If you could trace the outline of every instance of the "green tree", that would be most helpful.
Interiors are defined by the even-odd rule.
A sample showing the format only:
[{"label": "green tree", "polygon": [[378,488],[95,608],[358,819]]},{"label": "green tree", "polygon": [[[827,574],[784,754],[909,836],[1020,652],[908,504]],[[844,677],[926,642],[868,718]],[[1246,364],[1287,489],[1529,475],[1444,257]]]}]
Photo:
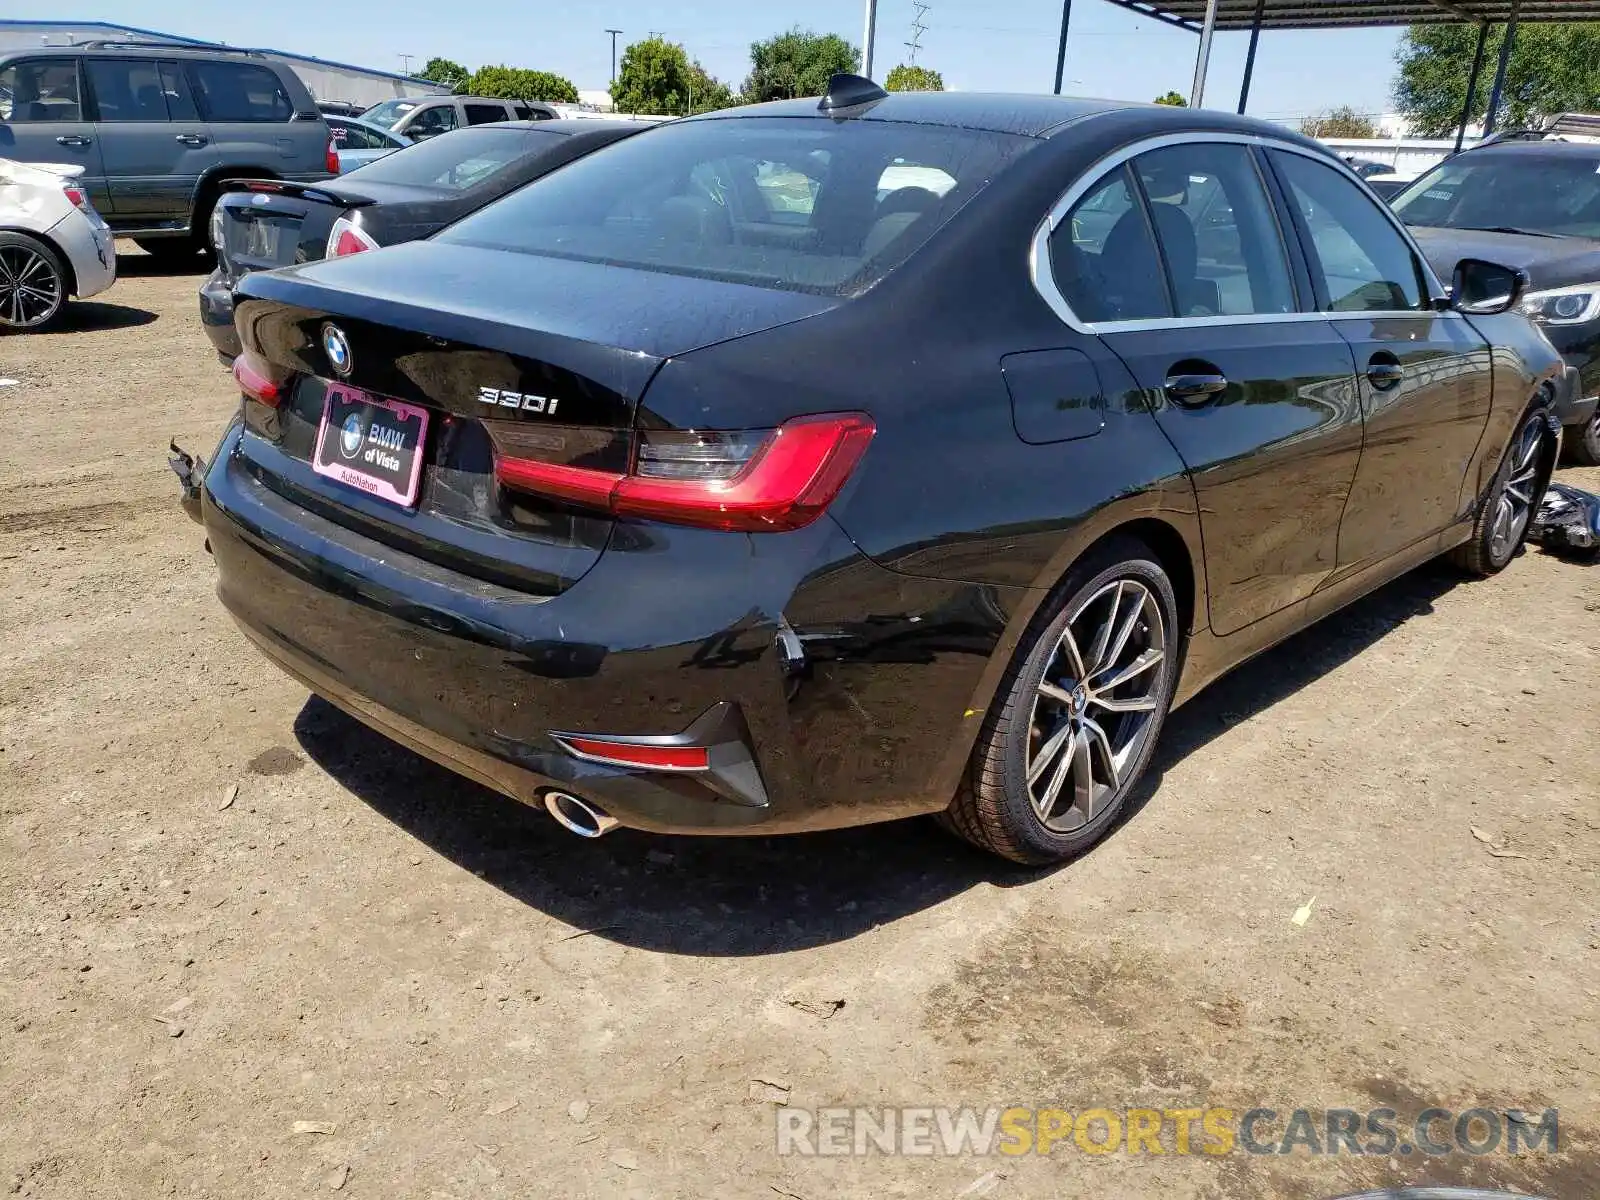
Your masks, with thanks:
[{"label": "green tree", "polygon": [[746,102],[758,102],[824,94],[830,76],[836,73],[858,71],[860,60],[859,50],[837,34],[820,35],[797,28],[751,45],[752,71],[742,87]]},{"label": "green tree", "polygon": [[1376,124],[1371,118],[1358,113],[1350,106],[1341,106],[1324,115],[1304,118],[1300,123],[1299,131],[1306,136],[1316,138],[1374,138],[1379,136]]},{"label": "green tree", "polygon": [[1154,100],[1154,104],[1172,107],[1187,108],[1188,104],[1187,99],[1180,93],[1174,90],[1168,92]]},{"label": "green tree", "polygon": [[687,109],[690,65],[683,47],[659,37],[652,37],[626,46],[613,93],[613,106],[618,113],[662,114],[681,114]]},{"label": "green tree", "polygon": [[447,86],[458,92],[470,82],[471,74],[465,67],[451,60],[440,57],[434,57],[429,59],[426,65],[417,77]]},{"label": "green tree", "polygon": [[942,76],[939,72],[921,66],[901,64],[895,67],[888,74],[884,85],[887,91],[944,91]]},{"label": "green tree", "polygon": [[742,103],[742,98],[733,92],[729,85],[709,74],[697,60],[690,64],[688,75],[691,88],[692,112],[705,112],[731,107]]},{"label": "green tree", "polygon": [[558,103],[578,103],[578,94],[575,85],[565,77],[549,72],[498,65],[481,67],[470,79],[468,86],[472,94],[492,98],[534,100]]},{"label": "green tree", "polygon": [[[1600,23],[1521,24],[1508,64],[1504,103],[1497,125],[1500,129],[1536,126],[1546,118],[1565,111],[1592,111],[1600,107]],[[1398,75],[1394,87],[1395,103],[1418,135],[1440,137],[1452,135],[1460,120],[1478,34],[1477,27],[1467,25],[1410,26],[1397,51]],[[1497,58],[1504,35],[1504,26],[1494,26],[1488,36],[1484,62],[1469,119],[1481,123],[1486,116]]]}]

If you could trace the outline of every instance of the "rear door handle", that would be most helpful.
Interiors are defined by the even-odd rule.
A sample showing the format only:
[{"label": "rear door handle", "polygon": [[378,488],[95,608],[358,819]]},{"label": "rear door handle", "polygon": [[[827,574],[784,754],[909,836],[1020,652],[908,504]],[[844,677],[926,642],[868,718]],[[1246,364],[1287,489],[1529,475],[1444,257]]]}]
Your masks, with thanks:
[{"label": "rear door handle", "polygon": [[1177,403],[1187,405],[1198,405],[1225,391],[1229,385],[1227,379],[1221,373],[1175,373],[1169,375],[1164,382],[1164,391]]},{"label": "rear door handle", "polygon": [[55,139],[59,145],[71,147],[86,147],[92,144],[92,138],[79,135],[63,135]]},{"label": "rear door handle", "polygon": [[206,145],[208,140],[205,136],[196,134],[176,134],[175,140],[186,145],[196,147]]},{"label": "rear door handle", "polygon": [[1398,361],[1386,356],[1376,356],[1369,362],[1367,377],[1374,388],[1381,391],[1390,390],[1404,381],[1404,369]]}]

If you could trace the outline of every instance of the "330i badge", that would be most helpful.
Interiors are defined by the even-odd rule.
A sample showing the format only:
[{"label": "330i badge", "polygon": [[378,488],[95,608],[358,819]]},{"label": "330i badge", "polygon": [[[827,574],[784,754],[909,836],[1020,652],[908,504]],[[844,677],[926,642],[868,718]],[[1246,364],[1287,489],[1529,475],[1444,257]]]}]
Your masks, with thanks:
[{"label": "330i badge", "polygon": [[1167,713],[1224,671],[1408,569],[1446,552],[1478,576],[1511,563],[1547,482],[1557,442],[1549,411],[1570,383],[1558,354],[1516,307],[1527,280],[1516,271],[1466,259],[1447,294],[1395,217],[1326,149],[1280,127],[1227,114],[1047,97],[885,93],[867,80],[839,75],[824,98],[717,112],[660,126],[573,162],[423,241],[244,277],[236,292],[242,410],[192,497],[218,564],[220,600],[270,659],[367,724],[594,837],[617,827],[715,834],[801,831],[933,812],[964,837],[1018,862],[1051,862],[1083,850],[1112,827],[1149,763]]}]

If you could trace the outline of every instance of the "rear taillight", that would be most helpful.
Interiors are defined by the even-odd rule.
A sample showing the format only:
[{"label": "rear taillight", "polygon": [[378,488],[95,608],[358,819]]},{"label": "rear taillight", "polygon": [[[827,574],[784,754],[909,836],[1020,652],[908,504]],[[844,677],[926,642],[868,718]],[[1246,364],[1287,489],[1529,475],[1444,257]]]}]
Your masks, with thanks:
[{"label": "rear taillight", "polygon": [[379,248],[378,243],[360,228],[349,215],[338,217],[334,223],[328,237],[325,254],[328,258],[339,257]]},{"label": "rear taillight", "polygon": [[63,191],[65,196],[72,205],[79,210],[86,213],[92,211],[88,196],[84,189],[74,186],[64,186]]},{"label": "rear taillight", "polygon": [[340,171],[340,164],[337,146],[335,141],[330,135],[325,154],[325,167],[329,173],[337,175]]},{"label": "rear taillight", "polygon": [[495,468],[497,479],[506,486],[625,516],[732,531],[781,531],[802,528],[820,516],[844,485],[875,434],[875,423],[863,413],[846,413],[796,417],[773,430],[749,432],[642,431],[632,469],[624,474],[545,462],[511,452],[512,438],[489,427],[496,446]]},{"label": "rear taillight", "polygon": [[286,394],[286,382],[273,377],[262,362],[246,350],[236,358],[233,365],[233,374],[243,395],[264,405],[277,408]]}]

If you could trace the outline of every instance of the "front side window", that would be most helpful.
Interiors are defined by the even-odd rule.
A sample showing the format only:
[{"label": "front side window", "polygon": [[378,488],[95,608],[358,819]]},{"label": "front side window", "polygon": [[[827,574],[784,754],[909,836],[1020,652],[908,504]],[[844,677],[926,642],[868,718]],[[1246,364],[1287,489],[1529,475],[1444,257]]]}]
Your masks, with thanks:
[{"label": "front side window", "polygon": [[76,62],[72,59],[29,59],[0,68],[0,118],[14,123],[77,122],[83,119]]},{"label": "front side window", "polygon": [[1463,155],[1445,162],[1410,186],[1392,202],[1395,211],[1407,225],[1469,229],[1512,230],[1544,235],[1600,238],[1600,153],[1586,153],[1567,148],[1551,154],[1526,146],[1503,152]]},{"label": "front side window", "polygon": [[208,120],[215,122],[276,123],[288,121],[294,114],[294,108],[277,75],[266,67],[243,63],[196,61],[189,63]]},{"label": "front side window", "polygon": [[1300,154],[1271,151],[1272,160],[1312,243],[1306,247],[1314,275],[1320,274],[1326,292],[1325,309],[1336,312],[1400,311],[1422,309],[1425,299],[1418,264],[1405,240],[1368,195],[1339,171]]},{"label": "front side window", "polygon": [[1073,207],[1050,237],[1051,268],[1056,285],[1074,314],[1082,321],[1097,322],[1165,318],[1174,315],[1155,241],[1129,167],[1124,164],[1104,176]]},{"label": "front side window", "polygon": [[1180,317],[1289,313],[1296,308],[1286,252],[1271,203],[1248,148],[1238,144],[1194,143],[1174,146],[1139,155],[1132,163],[1144,190]]},{"label": "front side window", "polygon": [[[1037,144],[1036,140],[985,131],[884,122],[740,117],[669,124],[582,158],[476,213],[440,235],[438,240],[651,271],[722,279],[785,290],[849,296],[870,285],[917,250],[1012,159]],[[880,186],[890,168],[910,164],[925,172],[880,197]],[[951,180],[943,195],[923,184]]]},{"label": "front side window", "polygon": [[459,124],[458,118],[454,105],[437,105],[425,109],[415,117],[405,131],[411,138],[427,138],[456,129]]}]

